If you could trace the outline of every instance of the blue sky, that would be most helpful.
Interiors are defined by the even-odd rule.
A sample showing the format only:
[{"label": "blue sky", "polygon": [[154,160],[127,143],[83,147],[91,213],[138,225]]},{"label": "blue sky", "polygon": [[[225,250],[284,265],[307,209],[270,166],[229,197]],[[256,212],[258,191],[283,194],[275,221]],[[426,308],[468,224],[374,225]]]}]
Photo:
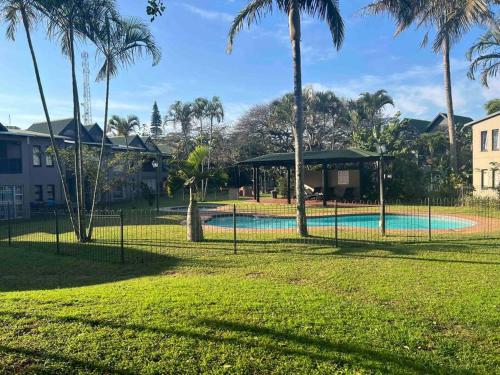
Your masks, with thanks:
[{"label": "blue sky", "polygon": [[[191,100],[200,96],[220,96],[226,108],[227,122],[232,122],[253,104],[263,103],[279,96],[292,89],[292,63],[286,16],[276,12],[248,31],[242,32],[236,40],[234,51],[230,56],[225,53],[226,36],[231,20],[240,8],[244,6],[246,0],[167,0],[167,12],[150,26],[164,55],[159,65],[151,67],[151,61],[143,60],[125,70],[112,80],[110,113],[120,115],[137,114],[143,123],[149,123],[152,104],[156,99],[163,116],[174,100]],[[341,51],[334,50],[326,24],[308,17],[303,17],[303,83],[318,89],[333,89],[339,96],[356,97],[360,93],[384,88],[393,96],[396,106],[403,116],[430,119],[439,111],[445,110],[442,82],[441,56],[434,54],[429,48],[423,49],[419,47],[422,31],[408,30],[397,38],[393,38],[394,25],[386,16],[363,17],[356,13],[367,1],[341,1],[341,9],[346,25],[346,38]],[[23,30],[19,30],[16,43],[0,38],[0,122],[15,125],[25,128],[34,122],[44,120],[31,62]],[[55,42],[46,39],[44,29],[40,26],[35,33],[34,40],[52,118],[70,117],[72,112],[70,68]],[[454,94],[456,113],[477,118],[485,114],[482,105],[489,99],[500,96],[500,79],[493,80],[489,90],[466,77],[467,65],[464,53],[482,30],[474,29],[452,51]],[[92,46],[82,44],[79,51],[88,50],[90,57],[93,120],[103,123],[104,85],[93,80],[98,67]],[[145,17],[145,0],[118,0],[122,14]],[[0,31],[3,35],[6,28],[2,25]]]}]

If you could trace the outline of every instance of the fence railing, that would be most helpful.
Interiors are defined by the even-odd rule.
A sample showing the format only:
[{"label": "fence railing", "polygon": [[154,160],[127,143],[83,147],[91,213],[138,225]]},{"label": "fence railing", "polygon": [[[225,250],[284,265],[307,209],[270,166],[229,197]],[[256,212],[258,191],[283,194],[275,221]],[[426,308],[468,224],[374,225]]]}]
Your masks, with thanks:
[{"label": "fence railing", "polygon": [[[297,234],[295,218],[295,207],[290,205],[249,203],[235,205],[213,204],[200,204],[200,214],[202,219],[203,241],[194,243],[187,240],[186,229],[186,206],[163,208],[158,212],[154,210],[98,211],[95,217],[95,224],[91,240],[82,244],[77,239],[66,212],[62,210],[34,213],[29,220],[10,219],[0,223],[0,247],[32,248],[63,255],[72,255],[97,260],[126,263],[147,262],[159,260],[174,260],[180,257],[193,257],[198,255],[271,252],[313,252],[317,250],[348,246],[358,243],[389,243],[468,240],[500,238],[500,202],[479,200],[458,201],[442,200],[425,200],[416,202],[387,202],[383,211],[377,202],[332,202],[327,207],[311,206],[306,207],[307,215],[308,237],[301,237]],[[381,229],[381,221],[385,221],[385,233]]]}]

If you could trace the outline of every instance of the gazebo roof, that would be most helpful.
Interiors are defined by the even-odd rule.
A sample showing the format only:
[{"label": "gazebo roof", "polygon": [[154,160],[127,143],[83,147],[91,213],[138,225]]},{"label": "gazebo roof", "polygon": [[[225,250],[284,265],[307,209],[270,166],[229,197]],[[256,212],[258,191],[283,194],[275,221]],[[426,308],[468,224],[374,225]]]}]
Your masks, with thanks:
[{"label": "gazebo roof", "polygon": [[[379,160],[380,156],[378,153],[352,148],[347,149],[320,151],[304,151],[304,163],[310,165],[316,164],[331,163],[364,162]],[[272,153],[269,154],[246,160],[239,163],[241,165],[264,166],[286,166],[294,164],[295,157],[295,153]]]}]

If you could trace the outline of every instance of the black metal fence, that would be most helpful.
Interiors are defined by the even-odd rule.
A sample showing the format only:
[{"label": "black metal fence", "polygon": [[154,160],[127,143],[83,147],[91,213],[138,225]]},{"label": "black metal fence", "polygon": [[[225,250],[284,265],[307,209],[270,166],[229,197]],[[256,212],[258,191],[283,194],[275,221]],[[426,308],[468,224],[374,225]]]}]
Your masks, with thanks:
[{"label": "black metal fence", "polygon": [[500,202],[492,200],[469,200],[460,201],[440,200],[428,200],[416,202],[389,202],[382,207],[376,202],[332,202],[326,207],[312,205],[307,207],[308,238],[297,235],[294,206],[278,204],[200,204],[204,241],[195,243],[187,241],[186,228],[186,206],[163,208],[159,211],[153,210],[99,211],[95,217],[95,224],[91,241],[84,243],[78,242],[67,214],[63,211],[45,211],[33,214],[29,220],[11,219],[0,222],[0,247],[30,248],[63,255],[70,255],[103,261],[129,263],[148,262],[177,257],[192,257],[200,255],[271,252],[313,252],[320,249],[330,249],[362,243],[388,243],[471,240],[500,238]]}]

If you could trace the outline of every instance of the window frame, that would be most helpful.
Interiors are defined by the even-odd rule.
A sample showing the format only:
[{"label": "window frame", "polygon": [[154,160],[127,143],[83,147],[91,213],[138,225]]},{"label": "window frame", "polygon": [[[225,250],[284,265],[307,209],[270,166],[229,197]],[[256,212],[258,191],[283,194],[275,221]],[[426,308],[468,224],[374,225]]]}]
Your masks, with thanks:
[{"label": "window frame", "polygon": [[500,149],[500,133],[499,129],[493,129],[492,132],[492,142],[491,140],[492,147],[492,151],[499,151]]},{"label": "window frame", "polygon": [[[55,167],[54,166],[54,155],[51,153],[47,152],[47,148],[45,151],[45,166],[51,168]],[[50,159],[50,163],[49,161]]]},{"label": "window frame", "polygon": [[47,200],[55,201],[55,184],[47,184]]},{"label": "window frame", "polygon": [[[41,185],[35,184],[37,185],[33,185],[34,189],[35,202],[43,202],[43,185]],[[39,191],[37,191],[38,189],[39,187]]]},{"label": "window frame", "polygon": [[[32,165],[37,168],[42,167],[42,154],[43,156],[42,147],[39,145],[33,145],[32,148]],[[35,163],[35,157],[38,157],[38,164]]]},{"label": "window frame", "polygon": [[489,189],[488,182],[488,169],[482,169],[480,173],[481,173],[481,190],[485,190]]}]

